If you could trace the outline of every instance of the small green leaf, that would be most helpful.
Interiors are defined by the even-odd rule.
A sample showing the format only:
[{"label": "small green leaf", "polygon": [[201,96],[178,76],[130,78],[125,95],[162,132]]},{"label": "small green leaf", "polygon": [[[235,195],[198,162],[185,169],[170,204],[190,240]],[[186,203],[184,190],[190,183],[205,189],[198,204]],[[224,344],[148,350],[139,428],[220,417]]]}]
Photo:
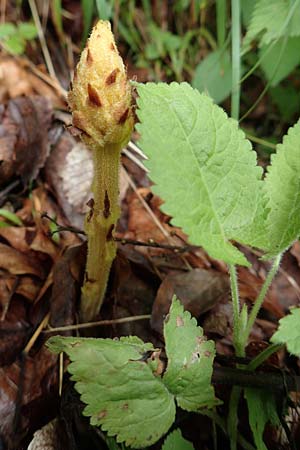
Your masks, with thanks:
[{"label": "small green leaf", "polygon": [[284,86],[279,85],[275,87],[270,89],[270,94],[274,103],[275,103],[279,111],[280,115],[285,122],[293,123],[293,116],[299,113],[300,109],[300,93],[298,89],[291,84]]},{"label": "small green leaf", "polygon": [[196,318],[191,318],[190,312],[184,310],[179,300],[174,297],[172,303],[169,314],[165,320],[164,329],[166,352],[168,359],[167,369],[163,377],[163,381],[171,392],[175,395],[178,405],[182,408],[189,411],[197,411],[202,408],[207,407],[211,407],[219,403],[214,394],[214,390],[211,384],[211,379],[215,352],[214,341],[206,341],[202,328],[197,326]]},{"label": "small green leaf", "polygon": [[228,51],[217,50],[210,53],[196,68],[192,85],[201,92],[207,92],[213,99],[216,103],[220,103],[230,95],[231,89],[231,79],[232,73],[230,56]]},{"label": "small green leaf", "polygon": [[[287,35],[291,37],[300,35],[300,29],[299,25],[300,19],[300,5],[298,0],[293,0],[289,1],[285,0],[273,0],[271,3],[270,0],[258,0],[255,5],[255,6],[247,33],[244,39],[243,44],[244,49],[249,49],[252,41],[256,38],[258,38],[261,46],[269,44],[272,41]],[[285,26],[288,17],[291,9],[295,4],[296,1],[298,3],[288,24]]]},{"label": "small green leaf", "polygon": [[18,226],[22,226],[23,224],[22,220],[14,213],[6,209],[2,208],[0,208],[0,216],[1,216],[9,221],[13,224],[17,225]]},{"label": "small green leaf", "polygon": [[[280,81],[287,77],[300,62],[300,37],[290,37],[285,44],[285,38],[279,39],[269,51],[267,46],[262,46],[260,50],[260,56],[261,58],[266,51],[266,56],[264,56],[261,62],[261,67],[267,79],[273,87],[280,83]],[[280,54],[280,62],[274,75],[274,73],[279,56]]]},{"label": "small green leaf", "polygon": [[276,400],[272,394],[266,390],[250,388],[246,388],[244,392],[245,397],[248,405],[249,415],[249,421],[250,425],[253,435],[257,450],[268,450],[263,441],[263,435],[264,429],[267,423],[270,422],[274,425],[278,425],[280,423],[277,412],[276,405]]},{"label": "small green leaf", "polygon": [[37,30],[35,24],[30,22],[23,22],[18,25],[18,32],[22,38],[23,38],[26,40],[30,40],[34,39],[37,35]]},{"label": "small green leaf", "polygon": [[81,6],[83,14],[83,27],[82,44],[82,48],[85,44],[90,31],[92,22],[94,7],[94,0],[81,0]]},{"label": "small green leaf", "polygon": [[[262,170],[256,165],[256,154],[235,121],[229,118],[221,108],[214,104],[210,98],[185,83],[158,84],[149,83],[145,85],[137,84],[139,97],[137,114],[140,122],[136,127],[141,136],[139,144],[150,160],[145,163],[150,170],[150,176],[156,185],[152,188],[154,192],[161,196],[165,202],[161,209],[175,218],[171,221],[184,230],[193,244],[203,246],[212,257],[233,264],[249,265],[246,259],[229,241],[234,240],[252,245],[249,239],[255,237],[254,223],[258,215],[258,208],[261,204]],[[253,227],[252,233],[246,229]]]},{"label": "small green leaf", "polygon": [[194,450],[194,447],[191,442],[188,441],[183,438],[180,429],[176,429],[171,433],[167,436],[161,449],[162,450]]},{"label": "small green leaf", "polygon": [[98,13],[99,18],[103,20],[109,20],[112,18],[113,6],[114,0],[96,0],[96,5]]},{"label": "small green leaf", "polygon": [[11,36],[15,34],[17,29],[15,25],[11,23],[7,22],[8,23],[4,23],[0,24],[0,39],[5,38]]},{"label": "small green leaf", "polygon": [[264,184],[265,193],[268,200],[267,206],[269,211],[266,222],[266,234],[268,235],[270,246],[268,253],[265,258],[270,258],[277,255],[285,250],[297,239],[300,234],[300,119],[294,126],[289,129],[288,133],[283,139],[283,143],[277,146],[277,152],[271,156],[271,164],[268,168],[268,172]]},{"label": "small green leaf", "polygon": [[100,426],[111,436],[117,435],[117,442],[124,442],[133,448],[149,447],[168,431],[175,418],[175,404],[173,395],[169,393],[159,377],[155,377],[150,368],[143,359],[144,353],[153,349],[152,344],[145,344],[137,337],[122,338],[118,341],[107,339],[77,338],[66,338],[57,336],[49,339],[47,346],[55,353],[65,351],[72,361],[68,368],[75,383],[75,388],[81,395],[81,400],[88,405],[84,410],[84,415],[89,416],[92,425]]},{"label": "small green leaf", "polygon": [[7,40],[5,40],[4,46],[6,50],[10,53],[14,55],[21,55],[23,54],[25,50],[26,44],[25,40],[20,37],[19,35],[9,37]]},{"label": "small green leaf", "polygon": [[295,356],[300,357],[300,308],[292,308],[290,314],[279,320],[279,327],[272,337],[270,342],[277,344],[286,344],[288,351]]}]

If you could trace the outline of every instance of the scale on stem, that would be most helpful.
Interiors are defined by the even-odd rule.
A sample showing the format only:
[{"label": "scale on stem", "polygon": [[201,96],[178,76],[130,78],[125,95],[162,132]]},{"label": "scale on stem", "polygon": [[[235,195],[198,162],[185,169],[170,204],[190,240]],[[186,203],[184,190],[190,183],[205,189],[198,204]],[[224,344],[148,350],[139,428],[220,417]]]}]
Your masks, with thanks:
[{"label": "scale on stem", "polygon": [[120,152],[129,140],[134,123],[131,105],[131,90],[123,62],[117,50],[109,21],[99,21],[93,30],[85,48],[82,53],[74,74],[73,84],[68,96],[73,118],[73,125],[81,131],[81,138],[93,153],[94,167],[94,174],[92,186],[93,198],[89,203],[90,210],[86,217],[85,228],[88,240],[88,250],[85,277],[82,289],[81,306],[81,318],[85,321],[89,321],[99,312],[103,299],[111,265],[116,253],[115,243],[112,238],[114,229],[119,216],[119,208],[118,204]]}]

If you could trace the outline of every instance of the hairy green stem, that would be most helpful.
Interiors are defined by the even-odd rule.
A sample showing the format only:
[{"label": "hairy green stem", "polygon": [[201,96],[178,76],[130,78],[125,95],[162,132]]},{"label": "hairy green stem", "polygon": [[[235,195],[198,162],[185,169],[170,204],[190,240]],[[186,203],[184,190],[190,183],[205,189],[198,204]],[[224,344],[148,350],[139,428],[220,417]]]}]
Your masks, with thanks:
[{"label": "hairy green stem", "polygon": [[242,344],[244,348],[247,343],[250,333],[265,298],[267,292],[278,270],[282,256],[282,254],[277,255],[267,276],[259,294],[254,304],[248,319],[247,325],[242,337]]},{"label": "hairy green stem", "polygon": [[230,280],[231,290],[232,303],[233,307],[233,342],[235,350],[237,356],[244,356],[244,350],[241,345],[240,336],[240,304],[238,288],[238,283],[236,269],[235,265],[229,265]]},{"label": "hairy green stem", "polygon": [[241,22],[240,18],[241,14],[240,9],[240,0],[231,0],[232,31],[232,44],[231,48],[232,64],[232,84],[231,107],[231,117],[237,120],[239,119],[240,97],[240,89],[241,67],[240,43],[241,39]]}]

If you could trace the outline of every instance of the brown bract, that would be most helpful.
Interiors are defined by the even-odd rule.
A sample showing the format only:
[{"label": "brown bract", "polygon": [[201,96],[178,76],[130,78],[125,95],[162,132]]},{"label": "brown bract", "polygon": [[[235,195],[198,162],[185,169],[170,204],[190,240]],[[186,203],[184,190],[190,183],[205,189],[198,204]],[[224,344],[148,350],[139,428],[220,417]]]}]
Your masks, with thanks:
[{"label": "brown bract", "polygon": [[95,141],[102,146],[109,144],[122,143],[126,144],[132,131],[133,119],[131,108],[131,89],[127,79],[125,67],[116,47],[111,29],[110,22],[100,20],[94,28],[85,48],[82,53],[74,75],[72,89],[68,95],[69,104],[73,112],[73,125],[82,131],[82,137],[86,144],[92,148]]}]

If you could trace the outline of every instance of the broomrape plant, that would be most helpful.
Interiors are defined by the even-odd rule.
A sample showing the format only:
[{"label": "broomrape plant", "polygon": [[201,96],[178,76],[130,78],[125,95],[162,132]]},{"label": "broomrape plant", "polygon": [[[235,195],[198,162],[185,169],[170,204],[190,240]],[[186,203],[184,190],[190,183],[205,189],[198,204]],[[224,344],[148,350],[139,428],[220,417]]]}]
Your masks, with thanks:
[{"label": "broomrape plant", "polygon": [[[172,222],[183,229],[192,243],[203,247],[211,257],[223,260],[228,264],[232,290],[234,333],[234,347],[237,356],[243,356],[251,330],[268,289],[278,269],[283,252],[297,239],[300,233],[300,120],[291,128],[278,146],[265,175],[257,163],[256,154],[237,123],[209,98],[186,83],[149,83],[145,84],[133,83],[138,93],[137,107],[139,144],[149,159],[146,163],[153,183],[153,191],[165,200],[161,210],[173,217]],[[170,312],[164,323],[165,346],[168,360],[167,368],[162,374],[158,350],[136,337],[124,337],[119,340],[52,337],[47,345],[54,352],[66,352],[71,360],[68,369],[86,407],[83,413],[91,418],[91,424],[100,426],[118,441],[135,448],[141,448],[151,445],[167,432],[174,421],[176,404],[185,410],[206,413],[221,402],[215,397],[211,379],[215,349],[214,342],[206,340],[202,330],[177,299],[173,299]],[[120,81],[121,93],[112,90],[108,101],[105,97],[110,88],[106,77],[112,76],[113,64],[104,75],[102,65],[93,65],[100,52],[107,53],[112,62],[112,37],[109,46],[100,44],[102,37],[101,27],[108,29],[107,25],[101,23],[96,27],[82,56],[77,75],[82,80],[70,96],[76,126],[83,130],[83,140],[93,148],[94,155],[106,154],[106,147],[115,152],[112,181],[117,192],[117,162],[120,148],[129,138],[131,130],[130,95],[125,78]],[[233,244],[243,244],[261,250],[264,259],[272,261],[271,269],[251,312],[239,301],[236,265],[251,266],[244,253]],[[98,227],[103,228],[101,242],[107,245],[107,234],[117,219],[117,213],[113,212],[112,200],[116,203],[117,197],[110,194],[112,187],[96,180],[101,176],[100,169],[96,169],[94,182],[95,202],[92,219],[87,219],[87,231],[89,242],[97,240]],[[249,411],[249,421],[257,448],[264,450],[263,433],[266,422],[279,423],[275,400],[270,392],[246,388],[244,392]],[[280,322],[279,329],[272,338],[273,344],[286,343],[291,354],[300,355],[300,309],[296,309]],[[236,434],[237,406],[241,391],[233,387],[227,431],[231,440],[231,448],[235,450],[238,439],[245,448],[254,448]],[[93,250],[90,245],[87,265],[97,271],[103,260],[108,261],[105,277],[100,271],[94,278],[101,279],[102,287],[97,290],[98,302],[93,311],[98,311],[100,290],[102,295],[114,249],[109,257],[103,253],[100,259],[89,262]],[[98,115],[84,116],[80,108],[91,108],[98,112],[105,103],[111,114],[99,122]],[[111,144],[100,130],[101,126],[109,129],[111,121],[117,124],[116,138]],[[94,302],[94,295],[86,281],[83,291],[84,301]],[[118,62],[117,77],[125,77],[122,62]],[[114,95],[121,106],[116,115]],[[83,95],[82,100],[78,101],[76,89]],[[108,210],[113,217],[109,220],[105,214]],[[278,349],[276,345],[270,348],[269,353]],[[109,162],[104,172],[109,173]],[[94,36],[100,35],[94,45]],[[147,359],[142,356],[146,354],[152,355]]]}]

